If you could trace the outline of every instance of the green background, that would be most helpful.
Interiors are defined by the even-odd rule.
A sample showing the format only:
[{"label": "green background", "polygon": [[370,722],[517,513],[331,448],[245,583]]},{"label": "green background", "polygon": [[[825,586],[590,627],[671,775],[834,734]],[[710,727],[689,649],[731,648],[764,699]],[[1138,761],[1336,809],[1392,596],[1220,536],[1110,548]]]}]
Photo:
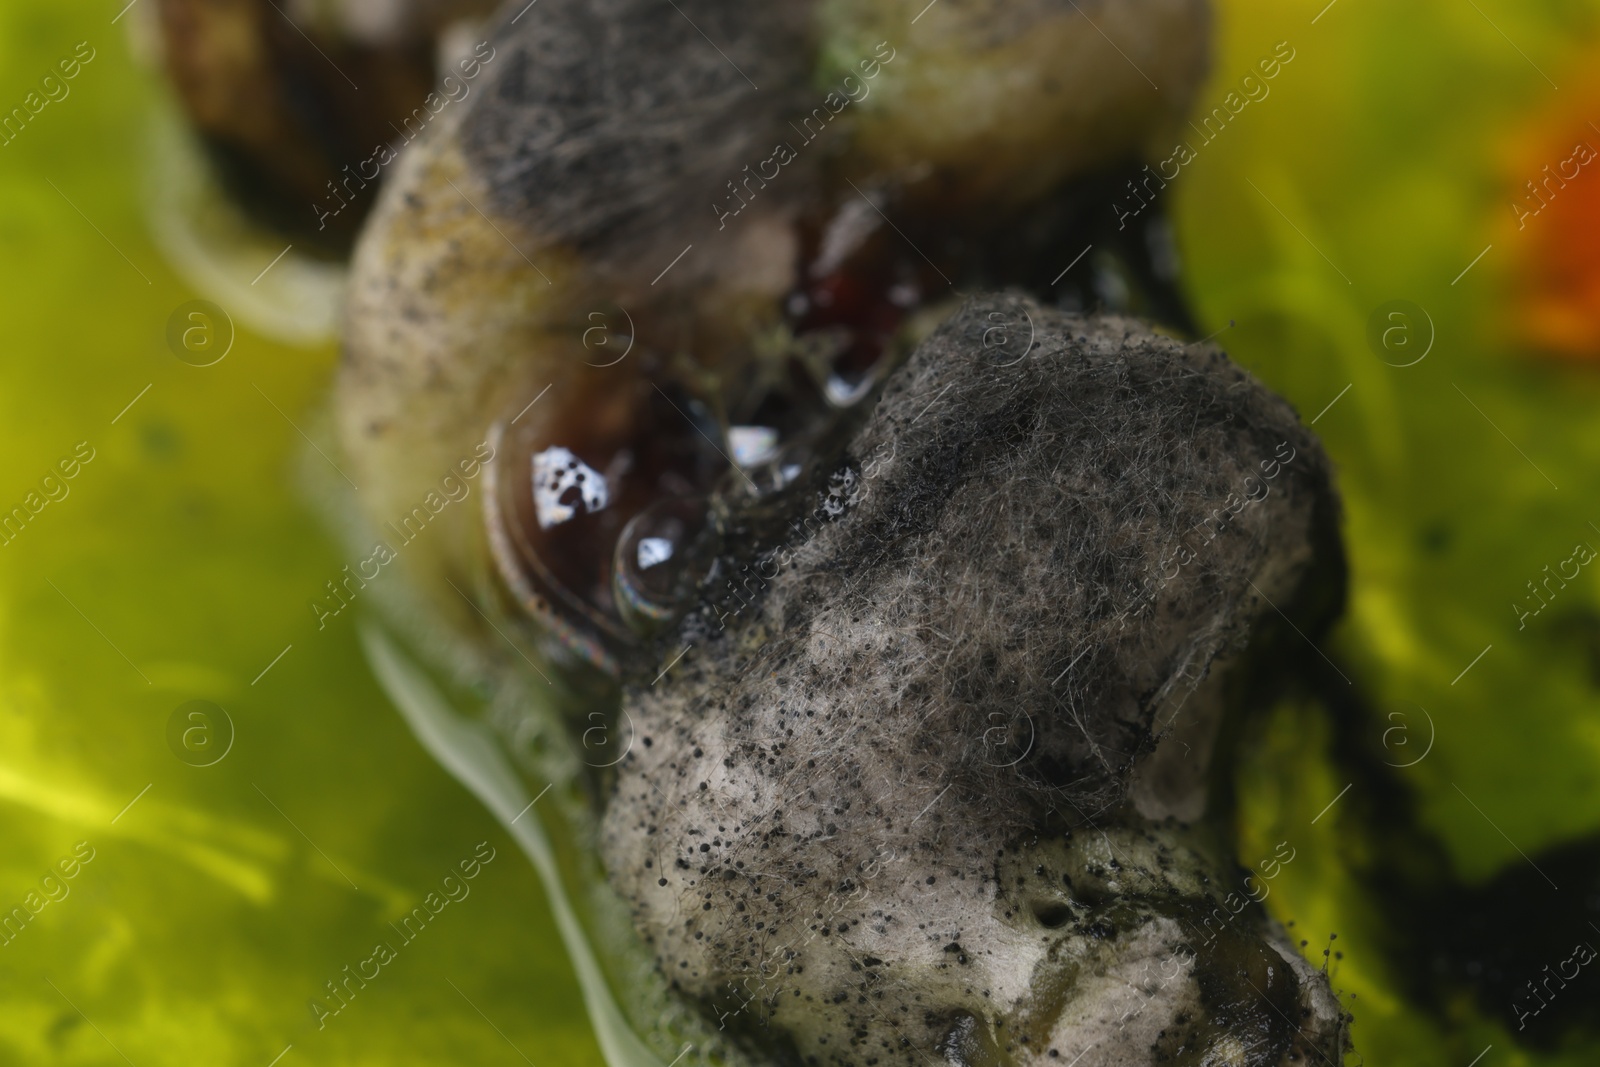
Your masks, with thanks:
[{"label": "green background", "polygon": [[[98,49],[66,100],[49,106],[0,157],[0,345],[0,503],[9,508],[81,440],[97,457],[0,555],[0,908],[10,910],[81,840],[97,850],[70,888],[0,953],[0,1064],[267,1064],[292,1044],[282,1064],[588,1064],[600,1058],[532,871],[488,815],[421,751],[367,673],[348,614],[317,633],[306,604],[347,560],[295,487],[303,440],[263,393],[303,427],[314,422],[337,357],[333,348],[287,349],[242,331],[226,360],[204,369],[177,362],[163,343],[168,314],[194,296],[153,247],[141,210],[147,122],[160,88],[131,60],[116,5],[10,0],[0,11],[0,104],[9,109],[80,39]],[[1600,825],[1600,729],[1589,645],[1563,638],[1554,613],[1519,633],[1508,603],[1600,519],[1600,386],[1591,367],[1538,360],[1507,338],[1522,236],[1508,229],[1508,143],[1553,108],[1583,109],[1581,72],[1599,55],[1594,7],[1572,3],[1223,0],[1208,108],[1280,40],[1297,56],[1169,189],[1193,303],[1218,340],[1311,416],[1351,386],[1316,424],[1340,469],[1353,567],[1351,610],[1328,647],[1387,712],[1427,707],[1437,729],[1433,751],[1406,774],[1459,876],[1473,880]],[[1398,998],[1375,939],[1374,908],[1345,874],[1363,848],[1339,808],[1310,824],[1345,783],[1327,759],[1327,724],[1305,708],[1276,717],[1242,769],[1241,851],[1247,863],[1287,837],[1298,848],[1270,903],[1304,930],[1340,931],[1345,953],[1334,984],[1356,998],[1354,1040],[1367,1064],[1464,1065],[1490,1042],[1494,1064],[1593,1062],[1592,1050],[1535,1058],[1466,1006],[1446,1025],[1425,1018]],[[319,1033],[306,1004],[484,839],[500,852],[474,885]],[[165,744],[168,715],[192,698],[224,705],[238,728],[233,750],[215,767],[187,767]],[[1403,370],[1377,360],[1365,338],[1372,309],[1400,297],[1425,307],[1438,332],[1427,360]],[[1586,571],[1559,606],[1593,612],[1600,588]],[[1454,286],[1450,282],[1488,244],[1494,248]]]}]

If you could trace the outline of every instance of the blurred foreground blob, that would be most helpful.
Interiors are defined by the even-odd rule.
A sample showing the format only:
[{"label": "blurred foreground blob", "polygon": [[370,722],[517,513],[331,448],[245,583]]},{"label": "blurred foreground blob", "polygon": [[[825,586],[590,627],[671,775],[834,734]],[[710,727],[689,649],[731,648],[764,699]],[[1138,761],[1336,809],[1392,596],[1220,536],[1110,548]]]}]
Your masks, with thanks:
[{"label": "blurred foreground blob", "polygon": [[1600,117],[1600,80],[1592,77],[1562,93],[1517,134],[1506,154],[1508,211],[1506,244],[1514,251],[1514,328],[1519,340],[1560,359],[1589,361],[1600,358],[1600,129],[1591,117]]},{"label": "blurred foreground blob", "polygon": [[159,0],[158,17],[164,66],[187,118],[201,137],[214,170],[229,194],[257,222],[294,238],[305,249],[332,256],[345,255],[376,195],[373,184],[393,155],[453,99],[471,91],[454,63],[471,55],[471,19],[486,15],[494,7],[490,0],[339,0],[315,5],[273,0]]}]

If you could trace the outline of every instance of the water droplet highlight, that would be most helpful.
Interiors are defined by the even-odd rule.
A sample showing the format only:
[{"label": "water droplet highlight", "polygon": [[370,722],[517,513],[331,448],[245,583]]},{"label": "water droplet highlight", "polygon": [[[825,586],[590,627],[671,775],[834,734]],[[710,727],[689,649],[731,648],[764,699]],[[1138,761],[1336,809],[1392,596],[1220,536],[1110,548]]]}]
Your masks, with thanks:
[{"label": "water droplet highlight", "polygon": [[708,555],[704,541],[710,506],[705,497],[660,500],[632,518],[619,537],[612,571],[614,600],[625,622],[638,633],[650,634],[685,608],[706,568],[698,564]]}]

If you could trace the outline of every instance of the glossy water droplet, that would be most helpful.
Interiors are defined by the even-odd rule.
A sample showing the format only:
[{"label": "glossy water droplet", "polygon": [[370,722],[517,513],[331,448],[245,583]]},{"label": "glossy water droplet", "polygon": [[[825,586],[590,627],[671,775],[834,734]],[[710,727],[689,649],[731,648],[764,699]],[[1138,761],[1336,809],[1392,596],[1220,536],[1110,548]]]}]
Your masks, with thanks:
[{"label": "glossy water droplet", "polygon": [[[709,431],[693,420],[701,411],[692,397],[668,392],[642,376],[599,376],[570,392],[561,406],[544,409],[539,418],[511,419],[496,435],[495,495],[484,505],[489,547],[498,574],[518,604],[574,663],[585,661],[611,674],[617,669],[616,653],[637,639],[636,630],[623,615],[653,611],[660,576],[679,569],[682,533],[700,529],[703,519],[681,532],[646,530],[621,551],[618,545],[631,520],[660,501],[680,501],[707,490],[726,469],[726,460],[713,442],[716,426]],[[624,608],[619,589],[640,598],[642,609]],[[619,586],[614,569],[626,561],[629,580]]]},{"label": "glossy water droplet", "polygon": [[702,497],[660,500],[632,518],[618,539],[612,573],[614,599],[625,622],[637,632],[648,634],[681,612],[688,604],[705,569],[705,534],[709,512],[708,501]]}]

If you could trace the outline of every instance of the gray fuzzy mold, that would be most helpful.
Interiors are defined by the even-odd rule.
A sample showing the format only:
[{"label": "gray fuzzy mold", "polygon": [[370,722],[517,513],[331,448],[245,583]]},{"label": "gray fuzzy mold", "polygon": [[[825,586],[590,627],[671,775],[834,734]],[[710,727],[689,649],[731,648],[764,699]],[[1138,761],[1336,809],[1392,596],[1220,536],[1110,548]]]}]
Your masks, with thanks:
[{"label": "gray fuzzy mold", "polygon": [[[779,537],[739,522],[704,596],[660,661],[689,648],[657,681],[649,671],[623,697],[640,742],[618,768],[602,832],[607,872],[671,986],[764,1056],[789,1064],[1272,1064],[1342,1057],[1345,1020],[1324,976],[1297,956],[1259,905],[1238,899],[1236,867],[1206,811],[1212,747],[1246,671],[1260,671],[1251,636],[1340,568],[1329,463],[1291,408],[1212,347],[1175,343],[1126,318],[1067,316],[1014,297],[974,299],[914,352],[840,455],[789,494]],[[738,601],[720,592],[738,574]]]},{"label": "gray fuzzy mold", "polygon": [[[543,0],[537,11],[496,39],[502,53],[486,78],[486,97],[473,108],[459,135],[465,156],[488,185],[491,202],[507,218],[537,218],[547,237],[608,261],[632,253],[686,216],[712,221],[710,206],[729,178],[770,154],[785,115],[804,112],[806,74],[812,45],[807,5],[793,0],[751,7],[706,0],[684,0],[678,5],[642,0]],[[766,89],[760,93],[742,71],[754,71]]]}]

